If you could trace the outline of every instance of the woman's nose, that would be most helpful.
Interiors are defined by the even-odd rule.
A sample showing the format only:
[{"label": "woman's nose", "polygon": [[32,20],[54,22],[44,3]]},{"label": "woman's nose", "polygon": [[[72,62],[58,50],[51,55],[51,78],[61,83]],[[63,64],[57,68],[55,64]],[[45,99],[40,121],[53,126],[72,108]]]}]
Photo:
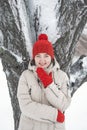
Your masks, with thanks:
[{"label": "woman's nose", "polygon": [[44,63],[45,61],[46,60],[42,57],[41,59],[40,57],[40,62]]}]

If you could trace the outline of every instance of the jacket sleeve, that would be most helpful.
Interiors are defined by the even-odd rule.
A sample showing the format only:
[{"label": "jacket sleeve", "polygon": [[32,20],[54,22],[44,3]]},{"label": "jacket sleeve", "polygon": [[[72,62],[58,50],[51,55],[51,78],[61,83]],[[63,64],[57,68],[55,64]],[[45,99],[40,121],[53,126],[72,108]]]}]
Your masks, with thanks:
[{"label": "jacket sleeve", "polygon": [[57,109],[51,106],[50,106],[36,102],[32,100],[30,95],[29,94],[29,90],[25,76],[24,76],[25,74],[23,73],[20,78],[19,81],[17,95],[19,103],[19,104],[22,114],[32,119],[39,121],[48,122],[52,122],[50,123],[55,122],[56,122],[57,114]]},{"label": "jacket sleeve", "polygon": [[56,108],[62,111],[65,111],[69,105],[71,101],[71,97],[70,92],[68,88],[68,84],[69,80],[66,74],[65,76],[62,80],[62,85],[59,89],[58,87],[59,86],[54,83],[54,82],[49,85],[46,89],[44,89],[46,96],[47,99],[50,103],[52,105]]}]

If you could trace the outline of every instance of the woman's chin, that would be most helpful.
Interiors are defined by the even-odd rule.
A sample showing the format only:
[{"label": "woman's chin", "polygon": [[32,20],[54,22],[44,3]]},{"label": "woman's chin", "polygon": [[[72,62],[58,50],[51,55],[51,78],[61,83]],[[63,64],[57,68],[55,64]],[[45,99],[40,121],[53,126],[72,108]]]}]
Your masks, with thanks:
[{"label": "woman's chin", "polygon": [[40,65],[39,67],[43,68],[43,69],[47,68],[46,65]]}]

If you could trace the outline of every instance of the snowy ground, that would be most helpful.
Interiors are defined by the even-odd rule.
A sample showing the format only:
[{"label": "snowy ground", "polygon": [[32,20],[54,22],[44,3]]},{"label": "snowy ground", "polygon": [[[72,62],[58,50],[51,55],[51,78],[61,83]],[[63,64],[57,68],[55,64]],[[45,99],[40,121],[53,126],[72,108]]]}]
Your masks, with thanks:
[{"label": "snowy ground", "polygon": [[[66,114],[66,130],[87,130],[87,122],[86,124],[87,120],[87,82],[83,84],[80,88],[80,89],[77,90],[72,99],[72,101],[70,107],[67,109]],[[9,96],[8,89],[6,81],[5,75],[2,70],[1,61],[0,63],[0,130],[14,130],[13,114]]]},{"label": "snowy ground", "polygon": [[66,130],[87,130],[87,82],[85,82],[76,92],[72,98],[72,101],[70,107],[67,109],[66,114]]},{"label": "snowy ground", "polygon": [[0,62],[0,130],[14,130],[14,129],[13,114],[11,105],[10,100],[8,89],[5,75],[3,71],[2,70],[1,60]]}]

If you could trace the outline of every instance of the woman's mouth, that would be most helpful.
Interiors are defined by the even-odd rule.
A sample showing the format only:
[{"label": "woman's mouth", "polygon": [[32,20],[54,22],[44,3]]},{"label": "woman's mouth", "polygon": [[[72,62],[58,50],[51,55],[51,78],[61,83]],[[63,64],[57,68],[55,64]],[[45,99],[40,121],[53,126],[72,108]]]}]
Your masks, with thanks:
[{"label": "woman's mouth", "polygon": [[39,63],[40,66],[45,66],[47,64],[45,63],[43,64]]}]

